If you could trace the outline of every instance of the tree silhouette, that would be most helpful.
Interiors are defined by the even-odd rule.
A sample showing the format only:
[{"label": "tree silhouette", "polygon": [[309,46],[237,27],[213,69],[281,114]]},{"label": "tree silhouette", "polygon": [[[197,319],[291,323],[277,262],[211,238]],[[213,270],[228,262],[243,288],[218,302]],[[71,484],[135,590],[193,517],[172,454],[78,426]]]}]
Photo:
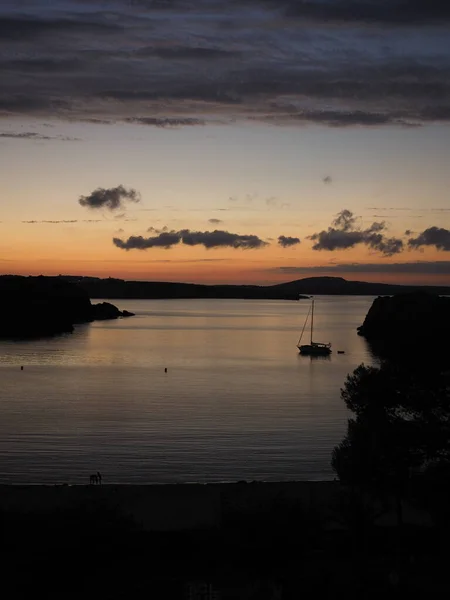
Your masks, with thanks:
[{"label": "tree silhouette", "polygon": [[356,417],[349,419],[347,434],[341,443],[335,447],[332,456],[332,467],[342,482],[374,494],[388,494],[396,499],[398,524],[402,524],[402,500],[408,492],[413,478],[433,466],[449,462],[450,458],[450,377],[447,371],[429,362],[424,369],[410,368],[404,363],[384,362],[379,368],[360,365],[346,380],[340,395],[348,408]]}]

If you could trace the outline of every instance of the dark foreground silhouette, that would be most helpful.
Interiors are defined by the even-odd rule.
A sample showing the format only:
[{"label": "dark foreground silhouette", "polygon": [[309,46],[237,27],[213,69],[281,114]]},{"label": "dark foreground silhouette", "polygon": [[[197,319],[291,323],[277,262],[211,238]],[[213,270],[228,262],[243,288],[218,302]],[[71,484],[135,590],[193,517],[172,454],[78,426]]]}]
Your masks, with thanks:
[{"label": "dark foreground silhouette", "polygon": [[[432,492],[435,508],[429,510],[419,488],[415,492],[416,504],[408,507],[403,528],[397,526],[394,506],[388,501],[376,511],[365,496],[353,495],[350,488],[331,483],[279,484],[245,483],[219,485],[139,486],[67,486],[0,489],[4,572],[14,583],[15,597],[34,597],[44,590],[47,597],[75,598],[88,593],[110,598],[134,597],[187,598],[196,590],[223,598],[272,598],[282,590],[282,598],[316,597],[327,598],[432,597],[450,591],[447,575],[449,520],[441,517],[448,513],[448,494],[444,490]],[[438,499],[444,509],[437,509]]]}]

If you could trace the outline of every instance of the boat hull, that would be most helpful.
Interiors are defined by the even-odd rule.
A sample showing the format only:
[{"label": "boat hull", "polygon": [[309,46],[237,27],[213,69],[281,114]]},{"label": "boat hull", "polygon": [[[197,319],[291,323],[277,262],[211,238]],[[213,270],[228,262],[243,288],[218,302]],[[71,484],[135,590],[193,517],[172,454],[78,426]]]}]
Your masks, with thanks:
[{"label": "boat hull", "polygon": [[304,355],[323,356],[331,354],[331,350],[330,346],[326,345],[312,345],[309,344],[305,345],[298,346],[300,354]]}]

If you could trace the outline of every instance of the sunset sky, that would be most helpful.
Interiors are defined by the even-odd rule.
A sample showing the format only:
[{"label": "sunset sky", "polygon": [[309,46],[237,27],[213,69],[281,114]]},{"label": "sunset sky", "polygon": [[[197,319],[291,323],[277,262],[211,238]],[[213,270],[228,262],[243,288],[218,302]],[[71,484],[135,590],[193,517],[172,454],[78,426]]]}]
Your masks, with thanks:
[{"label": "sunset sky", "polygon": [[334,275],[358,280],[450,284],[450,3],[436,0],[118,0],[0,1],[0,154],[1,158],[0,273],[62,274],[210,283],[273,283],[317,275]]}]

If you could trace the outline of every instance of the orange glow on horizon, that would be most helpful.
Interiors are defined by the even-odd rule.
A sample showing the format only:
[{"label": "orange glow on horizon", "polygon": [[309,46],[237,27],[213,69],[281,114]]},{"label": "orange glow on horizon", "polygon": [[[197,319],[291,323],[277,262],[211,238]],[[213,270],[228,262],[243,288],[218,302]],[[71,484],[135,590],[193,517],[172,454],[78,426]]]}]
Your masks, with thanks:
[{"label": "orange glow on horizon", "polygon": [[50,261],[38,261],[34,262],[18,260],[0,261],[0,270],[2,274],[33,275],[75,275],[105,278],[112,277],[126,280],[159,281],[211,284],[236,284],[267,285],[286,282],[309,277],[321,277],[325,276],[342,277],[348,280],[398,284],[427,285],[450,285],[450,276],[446,274],[371,272],[350,272],[334,270],[317,272],[312,269],[310,271],[288,272],[279,271],[277,266],[263,263],[255,264],[242,263],[238,264],[224,262],[218,263],[157,263],[150,265],[144,263],[115,261],[110,262],[74,260],[56,260]]},{"label": "orange glow on horizon", "polygon": [[3,224],[3,236],[0,260],[0,272],[4,274],[35,275],[82,275],[106,278],[111,277],[129,280],[166,281],[211,284],[243,284],[268,285],[317,276],[339,276],[349,280],[409,284],[450,285],[450,276],[446,274],[389,272],[379,269],[372,271],[338,269],[338,264],[385,264],[420,261],[445,261],[445,253],[429,249],[422,252],[410,251],[388,258],[371,253],[362,247],[336,252],[314,251],[307,240],[290,248],[281,248],[274,239],[266,248],[249,250],[225,248],[207,250],[201,246],[191,247],[179,244],[170,249],[154,248],[144,251],[137,250],[123,251],[112,244],[111,222],[85,228],[62,225],[19,225],[9,228]]}]

